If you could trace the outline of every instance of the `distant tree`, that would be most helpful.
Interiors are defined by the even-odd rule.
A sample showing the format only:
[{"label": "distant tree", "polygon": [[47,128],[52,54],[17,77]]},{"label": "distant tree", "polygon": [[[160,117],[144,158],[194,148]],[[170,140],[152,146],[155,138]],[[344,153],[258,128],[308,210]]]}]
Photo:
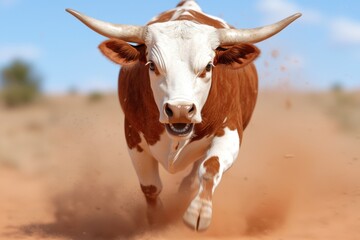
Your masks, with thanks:
[{"label": "distant tree", "polygon": [[333,83],[331,87],[331,91],[335,93],[339,93],[343,91],[343,87],[340,81],[337,81]]},{"label": "distant tree", "polygon": [[0,96],[3,101],[7,107],[14,107],[23,105],[28,104],[34,101],[40,94],[40,85],[41,81],[39,76],[34,73],[34,70],[31,65],[21,60],[15,60],[6,67],[1,70],[0,83],[1,91]]},{"label": "distant tree", "polygon": [[88,98],[89,101],[92,102],[92,103],[101,101],[104,98],[104,94],[98,91],[93,91],[89,93]]},{"label": "distant tree", "polygon": [[78,90],[75,86],[71,86],[67,91],[68,95],[73,95],[71,96],[76,95],[77,95],[79,91]]}]

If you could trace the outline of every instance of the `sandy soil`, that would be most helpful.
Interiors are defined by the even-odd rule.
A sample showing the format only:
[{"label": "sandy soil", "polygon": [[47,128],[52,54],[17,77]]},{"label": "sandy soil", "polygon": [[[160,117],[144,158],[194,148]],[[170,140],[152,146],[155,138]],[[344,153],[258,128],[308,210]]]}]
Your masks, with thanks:
[{"label": "sandy soil", "polygon": [[85,96],[50,97],[46,102],[18,110],[0,109],[0,239],[59,239],[91,240],[96,239],[266,239],[360,240],[360,136],[357,123],[348,126],[347,122],[354,122],[354,115],[337,111],[332,108],[333,95],[325,94],[309,94],[270,92],[261,92],[252,122],[246,131],[239,159],[225,175],[215,194],[213,220],[208,231],[197,233],[187,228],[182,221],[182,214],[190,200],[190,196],[180,196],[176,191],[185,172],[174,175],[161,171],[164,187],[162,195],[165,212],[162,217],[162,224],[149,228],[145,216],[145,203],[124,144],[122,121],[123,117],[114,94],[91,104]]}]

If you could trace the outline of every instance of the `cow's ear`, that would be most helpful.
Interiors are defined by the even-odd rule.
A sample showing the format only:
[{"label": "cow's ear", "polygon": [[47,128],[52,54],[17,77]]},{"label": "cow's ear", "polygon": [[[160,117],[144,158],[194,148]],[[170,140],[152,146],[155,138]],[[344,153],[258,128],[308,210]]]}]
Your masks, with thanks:
[{"label": "cow's ear", "polygon": [[218,47],[216,50],[216,56],[214,60],[214,65],[221,64],[228,65],[235,69],[243,67],[255,60],[259,55],[260,54],[260,50],[255,46],[251,44],[240,43],[232,46],[226,47]]},{"label": "cow's ear", "polygon": [[110,39],[101,43],[99,46],[100,51],[109,59],[115,63],[122,65],[129,65],[134,63],[138,61],[144,62],[145,64],[146,60],[145,54],[146,50],[146,46],[144,45],[133,46],[124,41],[117,39]]}]

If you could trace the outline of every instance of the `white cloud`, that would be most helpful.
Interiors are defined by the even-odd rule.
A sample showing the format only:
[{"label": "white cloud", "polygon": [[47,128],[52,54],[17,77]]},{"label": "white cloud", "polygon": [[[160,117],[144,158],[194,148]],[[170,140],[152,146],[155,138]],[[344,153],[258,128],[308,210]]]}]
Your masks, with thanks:
[{"label": "white cloud", "polygon": [[35,46],[26,44],[24,45],[0,45],[0,64],[5,63],[6,63],[15,59],[22,59],[30,61],[35,60],[40,57],[41,53],[40,54],[40,49]]},{"label": "white cloud", "polygon": [[18,0],[0,0],[0,7],[5,8],[7,8],[13,6],[18,3]]},{"label": "white cloud", "polygon": [[293,1],[291,2],[288,0],[258,0],[256,7],[264,16],[264,21],[267,23],[271,23],[277,21],[290,15],[297,12],[301,12],[303,15],[299,22],[314,24],[328,30],[330,35],[330,39],[337,43],[351,45],[356,44],[360,44],[360,23],[348,18],[342,17],[335,18],[327,16],[318,11],[314,9],[307,8],[299,5]]},{"label": "white cloud", "polygon": [[273,15],[282,15],[287,14],[290,12],[294,12],[298,11],[298,10],[297,6],[293,3],[287,2],[283,0],[263,0],[259,1],[257,6],[262,12],[267,13]]},{"label": "white cloud", "polygon": [[360,44],[360,22],[358,22],[345,18],[338,18],[334,20],[333,20],[330,25],[330,30],[331,36],[334,41],[338,43],[351,45],[354,44]]},{"label": "white cloud", "polygon": [[295,13],[299,12],[303,14],[302,19],[301,17],[301,22],[312,23],[319,23],[322,21],[323,17],[320,12],[316,11],[317,10],[302,7],[293,2],[286,0],[259,0],[256,6],[258,10],[264,14],[265,20],[267,22],[271,22],[278,21]]}]

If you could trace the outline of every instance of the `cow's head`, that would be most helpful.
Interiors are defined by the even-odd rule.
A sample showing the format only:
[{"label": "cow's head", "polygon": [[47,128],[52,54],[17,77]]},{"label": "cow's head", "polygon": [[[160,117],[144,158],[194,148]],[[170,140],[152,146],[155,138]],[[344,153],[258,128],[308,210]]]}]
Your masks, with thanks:
[{"label": "cow's head", "polygon": [[[173,21],[161,23],[156,23],[143,27],[107,23],[86,16],[72,10],[67,10],[72,14],[95,31],[110,38],[99,46],[102,53],[115,63],[122,65],[133,64],[140,61],[147,66],[154,98],[160,114],[160,122],[165,124],[167,132],[171,137],[184,138],[190,137],[195,124],[202,121],[201,112],[210,91],[213,67],[220,64],[228,65],[233,68],[243,67],[255,59],[260,51],[252,44],[268,38],[280,31],[301,15],[296,14],[272,25],[254,29],[217,29],[213,27],[188,21]],[[134,42],[140,45],[131,45],[127,42]]]}]

